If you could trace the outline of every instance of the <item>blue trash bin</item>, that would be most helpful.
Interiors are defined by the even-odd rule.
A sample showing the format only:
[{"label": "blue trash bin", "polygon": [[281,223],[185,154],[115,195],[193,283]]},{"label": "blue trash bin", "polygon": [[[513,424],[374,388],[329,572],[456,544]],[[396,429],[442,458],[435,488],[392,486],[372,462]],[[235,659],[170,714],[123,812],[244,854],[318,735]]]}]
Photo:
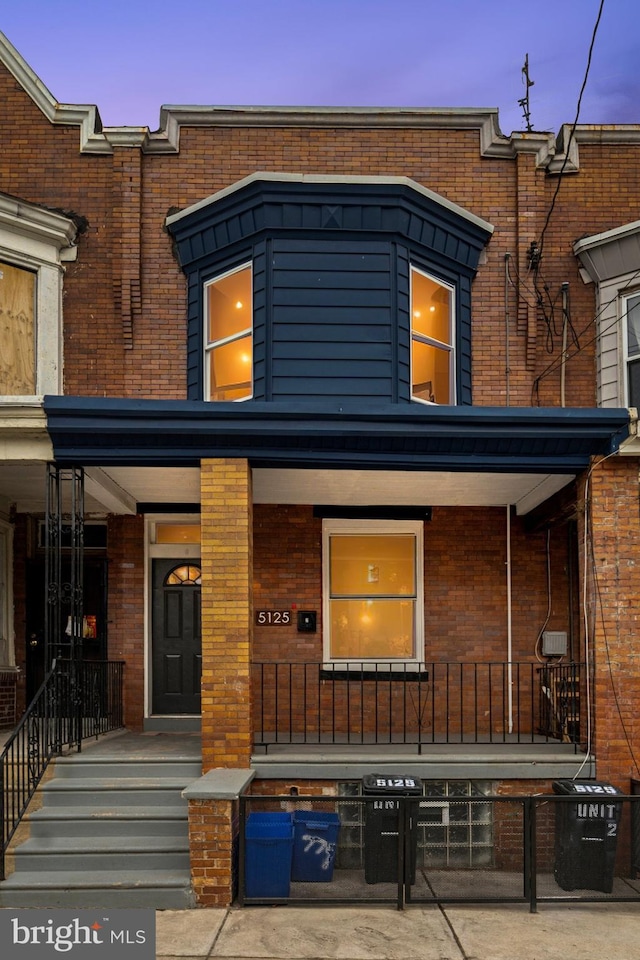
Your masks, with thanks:
[{"label": "blue trash bin", "polygon": [[293,826],[294,834],[291,879],[295,882],[328,882],[332,880],[340,822],[339,814],[319,811],[294,811],[293,816]]},{"label": "blue trash bin", "polygon": [[248,815],[245,831],[245,897],[250,898],[285,898],[289,896],[293,845],[293,828],[291,814],[283,812],[255,812]]}]

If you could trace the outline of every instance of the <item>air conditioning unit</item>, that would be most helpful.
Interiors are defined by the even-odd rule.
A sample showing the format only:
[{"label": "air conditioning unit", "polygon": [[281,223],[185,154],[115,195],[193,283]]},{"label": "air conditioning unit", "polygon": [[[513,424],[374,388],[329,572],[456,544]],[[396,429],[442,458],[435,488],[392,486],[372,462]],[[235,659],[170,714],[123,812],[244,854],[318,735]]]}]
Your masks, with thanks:
[{"label": "air conditioning unit", "polygon": [[567,631],[544,631],[542,635],[542,656],[563,656],[567,654]]}]

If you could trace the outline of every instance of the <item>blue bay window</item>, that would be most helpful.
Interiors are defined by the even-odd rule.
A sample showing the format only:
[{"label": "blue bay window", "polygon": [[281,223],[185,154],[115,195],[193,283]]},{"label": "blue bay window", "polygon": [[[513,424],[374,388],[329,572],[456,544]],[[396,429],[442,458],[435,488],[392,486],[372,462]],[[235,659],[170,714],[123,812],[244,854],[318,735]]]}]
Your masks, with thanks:
[{"label": "blue bay window", "polygon": [[471,285],[481,253],[491,234],[491,225],[411,181],[401,178],[334,178],[257,174],[168,219],[167,223],[189,283],[188,382],[189,399],[225,402],[251,400],[320,406],[346,402],[354,405],[419,403],[445,405],[471,404]]}]

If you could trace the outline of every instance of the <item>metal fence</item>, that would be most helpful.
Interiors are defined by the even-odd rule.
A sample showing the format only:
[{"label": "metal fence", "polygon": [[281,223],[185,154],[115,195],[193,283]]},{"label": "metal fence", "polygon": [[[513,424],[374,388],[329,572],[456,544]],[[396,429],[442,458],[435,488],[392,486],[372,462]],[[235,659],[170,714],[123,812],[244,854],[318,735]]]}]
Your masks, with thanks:
[{"label": "metal fence", "polygon": [[123,724],[123,700],[122,695],[124,663],[119,661],[54,661],[53,666],[0,754],[0,818],[2,822],[2,845],[0,853],[0,879],[4,879],[4,861],[7,848],[51,760],[66,748],[80,750],[83,740],[121,728]]},{"label": "metal fence", "polygon": [[458,795],[432,796],[426,783],[420,796],[365,795],[345,797],[309,796],[242,796],[240,802],[238,897],[241,904],[396,904],[399,910],[408,904],[509,903],[528,905],[533,913],[542,902],[566,903],[603,901],[640,902],[640,866],[638,859],[640,820],[640,796],[592,792],[591,784],[582,796],[556,794],[532,796]]},{"label": "metal fence", "polygon": [[254,744],[266,751],[274,744],[368,744],[403,743],[420,745],[431,743],[531,743],[549,739],[573,744],[578,748],[581,738],[581,708],[586,702],[584,664],[543,666],[528,662],[431,662],[412,665],[393,663],[352,663],[348,668],[316,662],[253,662],[252,669]]}]

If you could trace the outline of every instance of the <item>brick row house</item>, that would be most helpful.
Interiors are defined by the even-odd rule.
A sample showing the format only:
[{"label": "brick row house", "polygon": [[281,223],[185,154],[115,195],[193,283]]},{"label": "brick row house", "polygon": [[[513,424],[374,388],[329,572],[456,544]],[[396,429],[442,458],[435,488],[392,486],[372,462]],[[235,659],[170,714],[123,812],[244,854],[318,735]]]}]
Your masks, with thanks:
[{"label": "brick row house", "polygon": [[[635,652],[640,569],[636,409],[640,387],[640,127],[564,127],[560,133],[502,133],[492,110],[163,107],[159,129],[102,127],[96,107],[59,104],[1,35],[0,270],[0,709],[6,726],[18,718],[46,673],[44,548],[48,470],[81,469],[84,479],[83,657],[124,662],[124,719],[129,732],[201,731],[203,775],[234,771],[254,793],[356,793],[366,772],[411,773],[438,788],[509,794],[547,792],[556,777],[598,777],[628,792],[638,772],[640,662]],[[214,878],[201,868],[203,848],[232,850],[233,803],[195,791],[191,814],[210,822],[192,846],[194,888],[199,903],[228,903],[233,894],[233,855]]]}]

